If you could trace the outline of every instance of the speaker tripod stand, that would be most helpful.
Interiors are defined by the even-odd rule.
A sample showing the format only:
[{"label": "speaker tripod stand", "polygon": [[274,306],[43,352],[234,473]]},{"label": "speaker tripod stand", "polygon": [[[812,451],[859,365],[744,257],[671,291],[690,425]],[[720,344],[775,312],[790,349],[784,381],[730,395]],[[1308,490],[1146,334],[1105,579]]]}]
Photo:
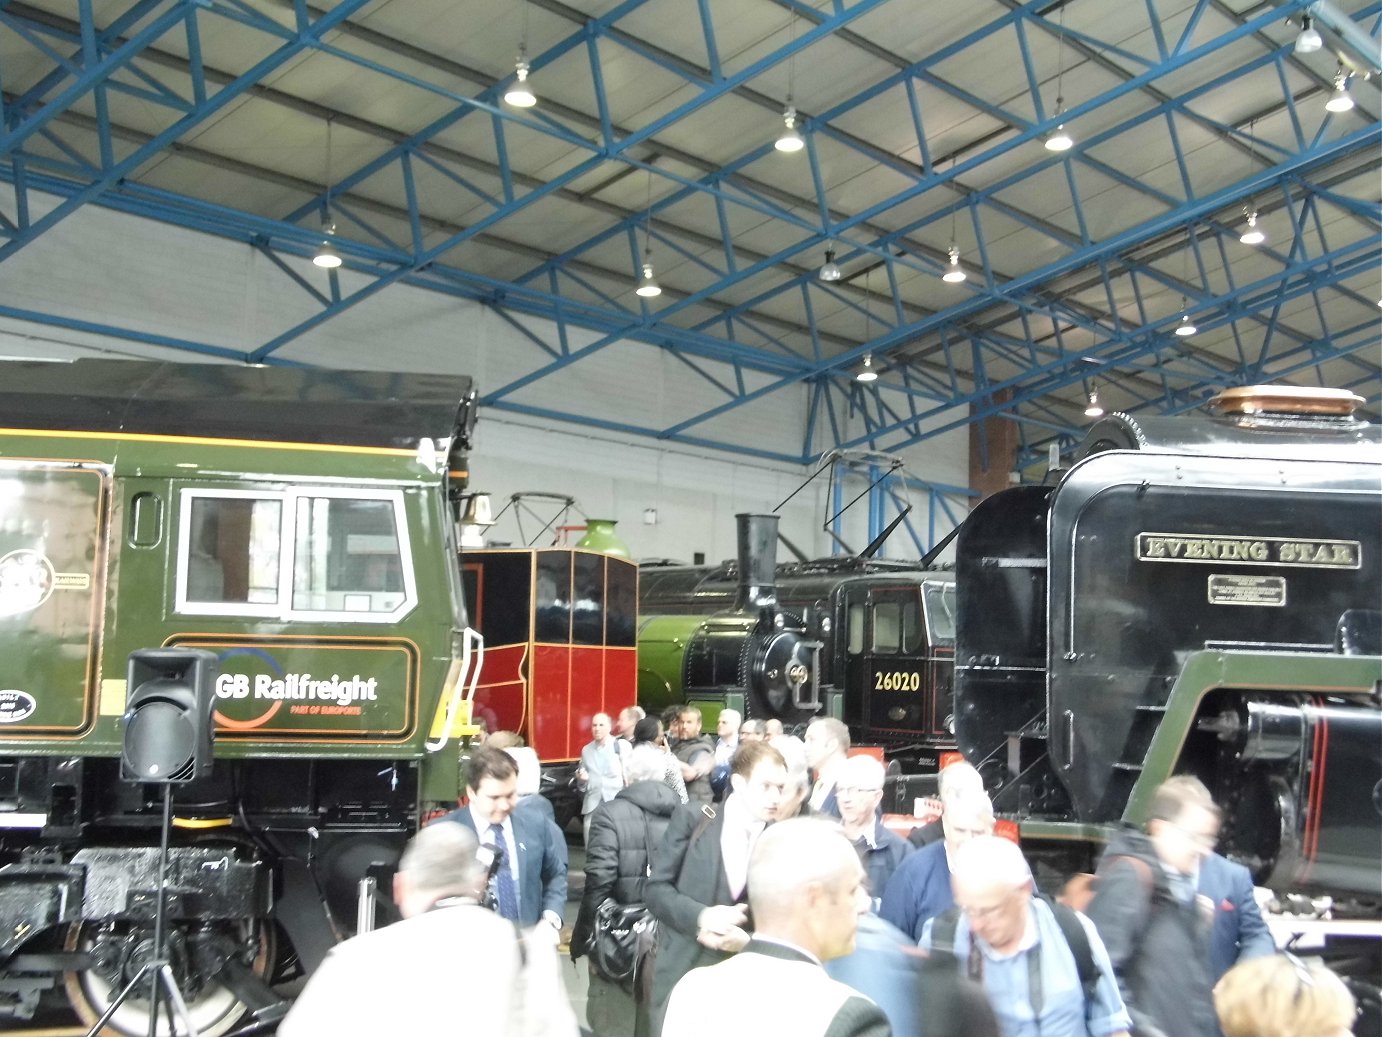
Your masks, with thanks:
[{"label": "speaker tripod stand", "polygon": [[[168,1010],[169,1034],[178,1037],[199,1037],[179,988],[167,955],[165,923],[172,809],[171,785],[166,782],[163,786],[163,806],[155,917],[154,939],[151,958],[144,963],[131,981],[123,988],[88,1032],[86,1037],[97,1037],[127,999],[147,980],[148,985],[149,1009],[147,1037],[156,1037],[160,1000],[164,999]],[[180,1033],[174,1023],[174,1014],[183,1027]]]}]

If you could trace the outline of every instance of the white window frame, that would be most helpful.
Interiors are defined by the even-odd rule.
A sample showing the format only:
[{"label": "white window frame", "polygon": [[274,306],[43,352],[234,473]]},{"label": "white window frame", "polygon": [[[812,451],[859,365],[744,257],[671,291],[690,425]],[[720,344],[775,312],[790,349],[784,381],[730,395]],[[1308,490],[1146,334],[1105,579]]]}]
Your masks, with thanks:
[{"label": "white window frame", "polygon": [[[286,495],[282,490],[200,489],[187,488],[180,490],[178,531],[176,546],[175,611],[184,614],[271,618],[281,617],[284,611],[282,566],[284,555],[291,550],[291,542],[286,539],[289,533],[289,518],[286,508]],[[192,546],[191,527],[191,514],[194,501],[200,499],[246,499],[278,502],[280,506],[280,551],[277,589],[279,600],[273,603],[188,601],[187,590]]]},{"label": "white window frame", "polygon": [[[185,488],[181,490],[175,585],[175,611],[185,614],[274,618],[287,622],[324,622],[358,624],[391,624],[403,619],[418,606],[418,593],[403,491],[398,489],[315,487],[298,489],[264,490]],[[321,498],[388,501],[392,506],[401,559],[404,589],[401,603],[389,612],[293,609],[292,605],[297,552],[296,519],[300,501]],[[191,602],[186,598],[191,544],[190,530],[192,501],[206,498],[215,499],[231,498],[278,501],[281,506],[279,566],[276,603]]]}]

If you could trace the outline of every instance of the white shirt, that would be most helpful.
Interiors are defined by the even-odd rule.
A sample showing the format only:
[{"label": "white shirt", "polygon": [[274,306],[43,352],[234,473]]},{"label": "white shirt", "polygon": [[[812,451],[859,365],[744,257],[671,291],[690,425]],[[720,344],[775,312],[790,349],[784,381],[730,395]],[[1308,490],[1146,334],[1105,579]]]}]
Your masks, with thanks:
[{"label": "white shirt", "polygon": [[755,842],[765,827],[765,823],[751,819],[739,796],[731,794],[723,805],[724,819],[721,834],[721,844],[722,860],[730,891],[736,901],[741,897],[746,886],[749,857]]},{"label": "white shirt", "polygon": [[[515,892],[518,893],[520,881],[515,839],[511,818],[506,816],[501,825],[504,842],[504,858],[514,879]],[[478,839],[481,845],[486,844],[492,836],[490,829],[492,822],[478,814],[472,804],[469,809]]]}]

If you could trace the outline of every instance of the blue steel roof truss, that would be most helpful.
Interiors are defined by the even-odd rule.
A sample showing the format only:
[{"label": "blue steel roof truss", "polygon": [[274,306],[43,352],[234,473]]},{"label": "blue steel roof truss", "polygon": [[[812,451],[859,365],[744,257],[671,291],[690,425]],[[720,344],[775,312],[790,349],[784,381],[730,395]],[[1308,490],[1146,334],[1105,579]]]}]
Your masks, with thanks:
[{"label": "blue steel roof truss", "polygon": [[[744,58],[726,12],[703,0],[693,10],[703,61],[637,34],[648,0],[623,0],[595,18],[547,0],[533,5],[568,19],[568,30],[529,61],[532,77],[583,61],[593,100],[586,109],[567,101],[520,112],[499,101],[513,74],[459,82],[384,46],[352,47],[369,0],[341,0],[324,12],[297,0],[273,15],[234,0],[136,0],[112,19],[89,0],[80,0],[75,22],[22,4],[0,2],[0,41],[50,63],[49,71],[12,86],[0,64],[0,174],[11,195],[0,207],[0,264],[89,203],[247,242],[312,299],[316,312],[258,344],[239,350],[1,305],[0,315],[231,359],[286,364],[284,348],[394,284],[411,284],[491,306],[534,350],[529,372],[486,391],[487,406],[801,464],[831,448],[896,451],[976,420],[999,414],[1019,424],[1019,469],[1078,441],[1090,379],[1128,411],[1176,412],[1197,406],[1218,387],[1265,379],[1343,380],[1375,406],[1382,400],[1376,310],[1382,212],[1375,185],[1381,129],[1377,80],[1352,79],[1360,104],[1349,114],[1318,116],[1330,77],[1293,56],[1280,24],[1319,0],[1292,0],[1239,17],[1221,0],[1198,0],[1171,14],[1152,3],[1106,39],[1100,19],[1079,20],[1094,0],[993,0],[989,16],[920,58],[904,58],[877,41],[878,16],[919,17],[904,0],[835,0],[821,8],[794,0],[754,0],[794,26]],[[330,184],[281,177],[305,200],[284,211],[252,211],[140,181],[141,167],[174,148],[191,153],[186,137],[240,97],[346,121],[388,144]],[[864,51],[887,71],[799,119],[811,190],[796,194],[763,172],[774,147],[767,134],[725,159],[701,161],[665,138],[729,98],[781,113],[778,80],[798,57],[826,44]],[[721,400],[659,427],[525,401],[525,390],[623,341],[667,350]],[[446,108],[422,126],[388,133],[358,116],[270,89],[269,77],[303,54],[420,92]],[[717,433],[714,419],[806,385],[799,454],[770,450]],[[605,83],[613,54],[675,77],[684,89],[642,121],[622,125]],[[544,204],[593,204],[605,219],[599,228],[549,249],[511,229]],[[895,175],[891,186],[848,211],[833,203],[824,154],[853,156]],[[953,76],[954,63],[989,53],[1004,39],[1028,89],[1002,101]],[[1100,75],[1061,111],[1040,49],[1055,40]],[[232,72],[207,66],[204,43],[226,23],[260,39],[258,57]],[[874,104],[899,99],[916,157],[859,134]],[[1233,267],[1247,205],[1291,232],[1254,251],[1251,268]],[[1150,179],[1116,160],[1150,133],[1167,147],[1177,175]],[[915,289],[947,266],[946,234],[963,247],[969,279],[943,296]],[[305,267],[329,218],[351,287]],[[1112,184],[1139,214],[1110,231],[1096,213],[1090,187]],[[647,205],[608,201],[587,186],[591,177],[649,185]],[[1344,39],[1378,41],[1382,4],[1354,4]],[[522,151],[534,139],[570,149],[555,173],[536,174]],[[665,291],[655,300],[636,299],[629,290],[650,248]],[[466,259],[469,244],[527,258],[498,275]],[[1056,124],[1096,127],[1059,156],[1040,147]],[[154,132],[120,124],[120,104],[136,103],[165,113]],[[1171,334],[1186,315],[1220,347],[1204,350]],[[1014,230],[1042,244],[1014,267],[1002,240]],[[832,285],[818,280],[815,266],[828,246],[848,276]],[[1067,211],[1032,211],[1033,191],[1056,192]],[[1194,155],[1208,133],[1228,158],[1208,165]],[[866,354],[883,375],[866,387],[851,377]],[[740,231],[747,222],[771,225],[770,245]],[[471,206],[463,224],[447,222],[459,195]],[[57,207],[33,205],[33,191],[57,196]],[[462,131],[473,146],[463,155],[450,142]]]}]

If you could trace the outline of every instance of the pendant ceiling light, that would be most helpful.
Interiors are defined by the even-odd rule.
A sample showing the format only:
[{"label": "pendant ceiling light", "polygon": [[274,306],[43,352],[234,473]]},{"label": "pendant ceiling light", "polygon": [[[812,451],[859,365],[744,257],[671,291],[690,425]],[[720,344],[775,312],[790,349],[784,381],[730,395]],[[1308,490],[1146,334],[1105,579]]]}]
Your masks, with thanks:
[{"label": "pendant ceiling light", "polygon": [[[871,303],[872,299],[870,286],[871,276],[871,270],[865,270],[864,330],[863,340],[867,345],[871,340]],[[872,352],[867,352],[863,358],[861,369],[855,374],[855,380],[862,383],[869,383],[875,381],[878,375],[872,364]]]},{"label": "pendant ceiling light", "polygon": [[800,151],[805,147],[805,142],[796,125],[797,113],[794,103],[795,56],[795,26],[796,14],[793,8],[789,21],[790,40],[789,45],[787,94],[783,114],[784,129],[780,132],[774,143],[775,150],[789,155]]},{"label": "pendant ceiling light", "polygon": [[508,88],[503,97],[504,102],[516,108],[529,108],[536,105],[537,99],[527,82],[530,71],[530,67],[521,50],[515,68],[516,79]]},{"label": "pendant ceiling light", "polygon": [[652,168],[648,169],[645,232],[645,245],[641,268],[642,272],[635,289],[635,294],[641,298],[647,299],[659,296],[662,290],[655,277],[651,253],[651,223],[652,219],[651,204]]},{"label": "pendant ceiling light", "polygon": [[960,283],[966,280],[967,276],[960,264],[960,254],[957,245],[952,241],[948,251],[949,261],[941,279],[948,283]]},{"label": "pendant ceiling light", "polygon": [[325,187],[322,221],[323,240],[314,254],[312,260],[313,264],[320,268],[329,270],[339,268],[342,264],[342,257],[333,245],[333,241],[336,229],[331,213],[332,177],[332,117],[328,116],[326,123],[326,154]]},{"label": "pendant ceiling light", "polygon": [[646,255],[642,267],[642,275],[635,290],[636,295],[643,298],[653,298],[659,296],[662,290],[655,277],[650,255]]},{"label": "pendant ceiling light", "polygon": [[1195,335],[1198,330],[1196,326],[1188,313],[1183,315],[1180,322],[1175,329],[1175,334],[1180,337],[1187,337]]},{"label": "pendant ceiling light", "polygon": [[1085,416],[1092,418],[1101,417],[1106,413],[1099,402],[1097,392],[1097,386],[1092,385],[1087,397],[1087,405],[1084,411]]},{"label": "pendant ceiling light", "polygon": [[1302,29],[1295,40],[1294,51],[1297,55],[1302,55],[1317,52],[1323,47],[1323,40],[1319,32],[1314,28],[1313,19],[1309,14],[1304,14],[1301,19]]},{"label": "pendant ceiling light", "polygon": [[1258,225],[1258,212],[1251,204],[1244,208],[1247,224],[1246,228],[1240,236],[1240,242],[1247,245],[1255,245],[1262,244],[1266,239],[1266,235]]},{"label": "pendant ceiling light", "polygon": [[1345,68],[1341,64],[1336,73],[1334,84],[1334,91],[1326,102],[1325,108],[1332,113],[1343,113],[1352,110],[1354,106],[1354,101],[1348,89],[1349,76]]},{"label": "pendant ceiling light", "polygon": [[[1059,121],[1065,110],[1063,87],[1064,43],[1064,18],[1065,8],[1062,3],[1059,14],[1058,57],[1058,80],[1055,116]],[[1051,152],[1063,152],[1069,150],[1075,141],[1061,121],[1045,138],[1044,147]]]},{"label": "pendant ceiling light", "polygon": [[842,277],[842,271],[835,261],[836,253],[834,247],[827,247],[825,251],[825,261],[818,271],[819,280],[832,283],[840,281]]},{"label": "pendant ceiling light", "polygon": [[788,153],[795,153],[801,151],[805,145],[805,141],[795,125],[797,114],[795,108],[789,104],[785,109],[783,114],[784,128],[775,141],[774,146],[779,152]]},{"label": "pendant ceiling light", "polygon": [[526,48],[528,32],[528,18],[529,10],[528,3],[524,0],[522,7],[522,23],[517,60],[515,66],[515,79],[506,90],[503,96],[504,103],[517,108],[526,109],[536,105],[537,99],[528,82],[530,66],[526,58]]}]

